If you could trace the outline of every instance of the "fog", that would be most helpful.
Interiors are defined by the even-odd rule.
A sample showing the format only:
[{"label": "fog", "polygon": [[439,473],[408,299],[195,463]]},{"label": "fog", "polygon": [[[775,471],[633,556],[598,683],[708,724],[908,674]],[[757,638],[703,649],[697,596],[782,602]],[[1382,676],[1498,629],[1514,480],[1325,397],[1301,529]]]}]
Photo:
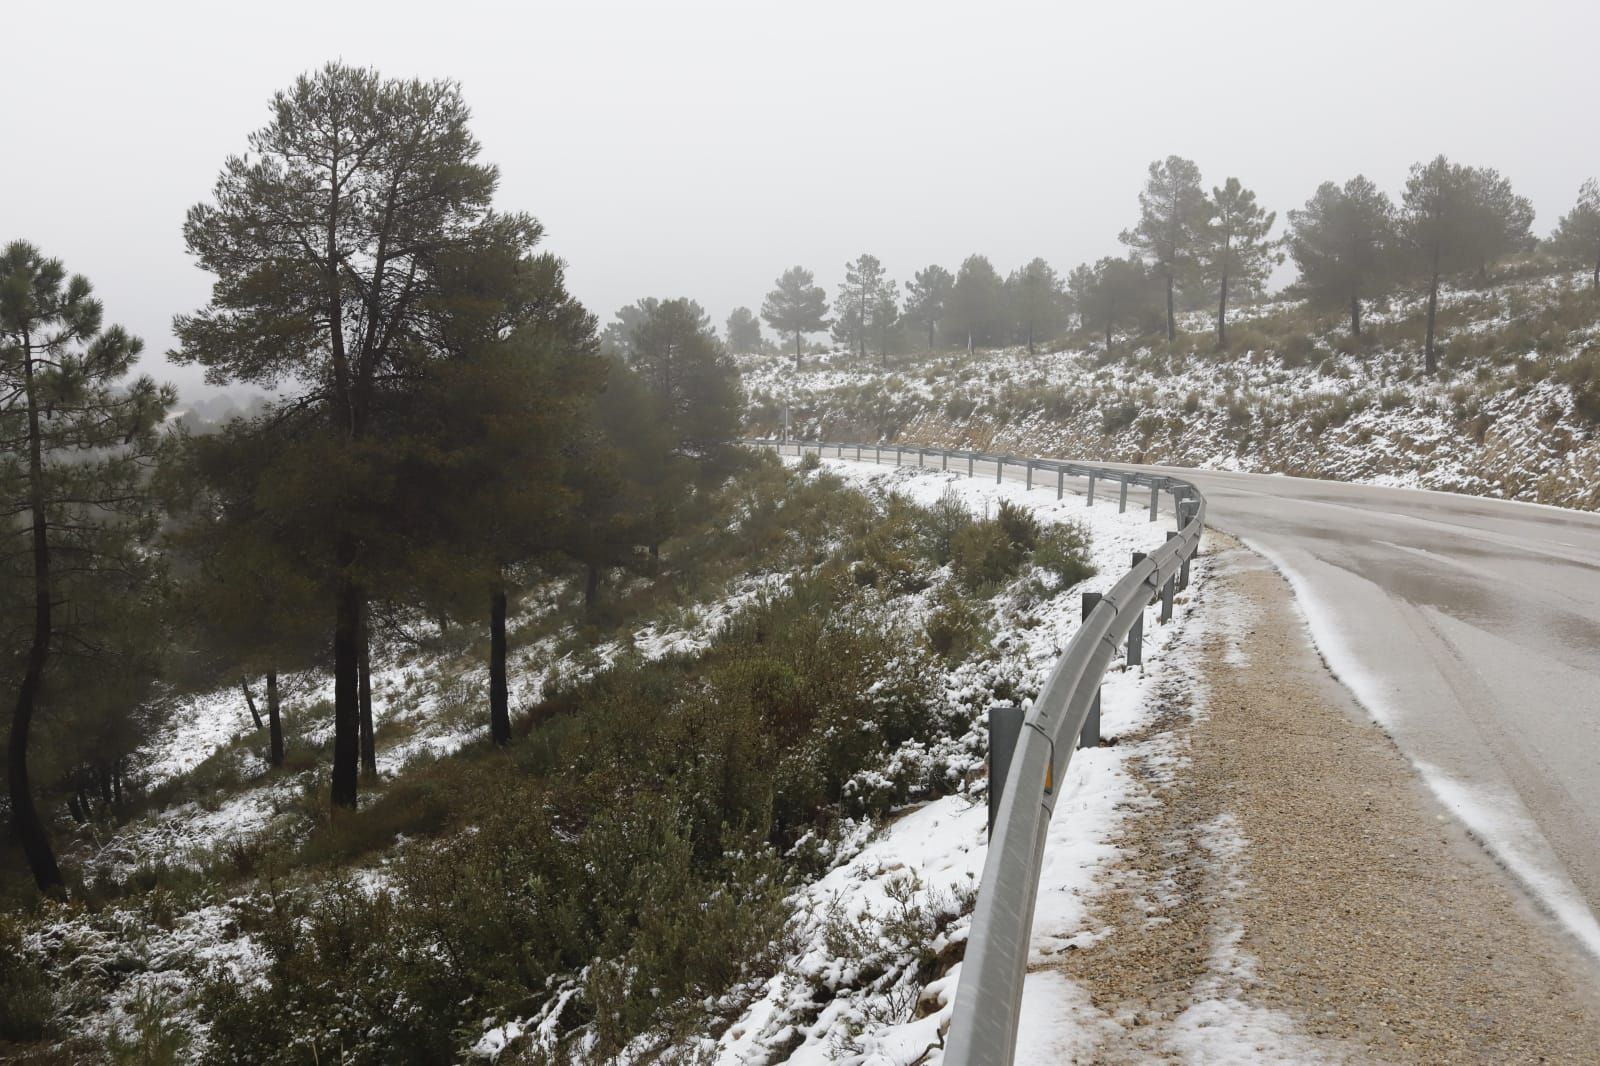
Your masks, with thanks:
[{"label": "fog", "polygon": [[1062,269],[1118,250],[1149,161],[1174,152],[1195,159],[1210,186],[1236,174],[1281,216],[1325,181],[1364,172],[1396,196],[1410,162],[1438,154],[1502,170],[1537,207],[1536,233],[1545,234],[1600,164],[1592,131],[1593,43],[1600,32],[1600,6],[1586,3],[882,3],[496,3],[28,4],[8,0],[3,16],[7,97],[0,115],[0,240],[27,238],[95,282],[109,315],[147,339],[146,369],[192,393],[201,385],[198,370],[164,365],[172,315],[201,306],[209,283],[183,252],[184,210],[207,195],[222,161],[267,121],[270,95],[328,59],[373,66],[389,76],[450,77],[461,81],[486,158],[502,168],[501,207],[532,212],[547,226],[547,247],[569,261],[572,290],[602,318],[641,295],[696,297],[719,323],[736,304],[754,307],[784,267],[805,264],[832,293],[846,259],[870,250],[900,282],[931,261],[954,269],[967,253],[986,253],[1003,273],[1037,255]]}]

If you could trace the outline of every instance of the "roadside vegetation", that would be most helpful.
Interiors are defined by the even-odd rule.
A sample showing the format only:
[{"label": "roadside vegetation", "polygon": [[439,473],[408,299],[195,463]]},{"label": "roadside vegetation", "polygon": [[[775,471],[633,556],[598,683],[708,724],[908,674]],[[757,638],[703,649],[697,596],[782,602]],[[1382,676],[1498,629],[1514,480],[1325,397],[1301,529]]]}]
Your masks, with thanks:
[{"label": "roadside vegetation", "polygon": [[[752,454],[661,549],[659,569],[620,583],[601,622],[583,608],[581,571],[562,579],[556,606],[525,624],[558,636],[559,657],[587,649],[596,667],[541,679],[537,698],[515,709],[511,742],[496,746],[478,724],[454,756],[416,758],[374,785],[370,803],[330,815],[317,798],[316,746],[289,767],[224,771],[235,744],[149,795],[146,803],[211,802],[296,774],[302,795],[264,830],[235,836],[193,865],[152,854],[128,876],[81,883],[71,906],[37,905],[2,927],[8,979],[0,1019],[20,1061],[152,1061],[115,1048],[180,1045],[210,1062],[437,1062],[467,1054],[489,1026],[519,1019],[545,1036],[513,1042],[530,1061],[608,1061],[619,1053],[694,1046],[733,1019],[785,957],[794,888],[834,867],[876,819],[963,786],[980,753],[974,727],[993,692],[951,700],[946,676],[994,654],[988,639],[997,595],[1046,600],[1091,575],[1086,534],[1073,525],[1046,525],[1009,502],[989,516],[970,513],[953,494],[925,509],[894,495],[867,496],[823,471],[789,466]],[[479,649],[470,640],[396,658],[392,669],[471,677]],[[664,653],[633,642],[687,621],[698,646]],[[299,752],[304,724],[329,715],[314,705],[285,711]],[[695,624],[735,589],[751,589],[713,628]],[[971,901],[917,918],[948,923]],[[378,655],[380,691],[392,659]]]}]

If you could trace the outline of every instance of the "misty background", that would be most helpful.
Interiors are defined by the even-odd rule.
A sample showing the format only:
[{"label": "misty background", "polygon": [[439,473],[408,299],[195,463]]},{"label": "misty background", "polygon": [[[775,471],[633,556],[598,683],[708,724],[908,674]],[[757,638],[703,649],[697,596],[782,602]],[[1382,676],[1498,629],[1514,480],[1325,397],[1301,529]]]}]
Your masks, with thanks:
[{"label": "misty background", "polygon": [[331,58],[375,67],[386,76],[459,79],[487,160],[501,167],[500,208],[533,212],[547,227],[546,248],[568,260],[571,290],[602,319],[639,296],[693,296],[720,323],[737,304],[756,309],[773,280],[791,264],[813,269],[831,297],[847,259],[870,250],[898,283],[933,261],[954,269],[968,253],[987,254],[1002,274],[1039,255],[1061,269],[1119,252],[1150,160],[1178,153],[1200,164],[1208,187],[1236,174],[1280,220],[1324,182],[1363,173],[1396,196],[1410,163],[1444,153],[1459,162],[1498,168],[1538,209],[1534,232],[1546,234],[1600,161],[1586,122],[1600,7],[1581,3],[868,3],[294,3],[258,7],[193,3],[7,5],[8,100],[0,114],[0,235],[30,240],[95,282],[109,317],[146,339],[145,368],[192,398],[203,390],[199,368],[167,366],[171,316],[203,305],[210,283],[182,249],[184,211],[208,196],[222,161],[267,121],[271,95]]}]

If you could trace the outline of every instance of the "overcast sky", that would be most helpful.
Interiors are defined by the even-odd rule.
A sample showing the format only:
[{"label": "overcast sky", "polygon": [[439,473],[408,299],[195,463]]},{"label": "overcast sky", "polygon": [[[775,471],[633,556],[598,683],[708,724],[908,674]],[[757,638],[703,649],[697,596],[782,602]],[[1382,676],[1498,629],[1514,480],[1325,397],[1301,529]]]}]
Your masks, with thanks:
[{"label": "overcast sky", "polygon": [[183,252],[184,209],[206,197],[224,158],[267,120],[267,100],[300,73],[335,58],[397,76],[449,77],[461,81],[486,158],[502,168],[501,207],[532,212],[547,226],[547,246],[568,261],[573,291],[602,317],[642,295],[696,297],[719,322],[738,304],[754,307],[783,268],[802,263],[832,292],[847,259],[870,250],[898,281],[933,261],[954,269],[969,252],[986,253],[1003,273],[1040,254],[1060,269],[1116,251],[1150,160],[1175,153],[1195,159],[1211,185],[1235,174],[1281,217],[1323,182],[1363,172],[1396,196],[1410,162],[1437,154],[1500,169],[1534,203],[1543,235],[1600,166],[1593,116],[1600,2],[1319,2],[870,2],[427,2],[31,3],[3,0],[5,100],[0,106],[0,240],[27,238],[95,282],[109,315],[147,339],[146,368],[188,391],[200,384],[196,370],[163,365],[172,315],[204,304],[210,283]]}]

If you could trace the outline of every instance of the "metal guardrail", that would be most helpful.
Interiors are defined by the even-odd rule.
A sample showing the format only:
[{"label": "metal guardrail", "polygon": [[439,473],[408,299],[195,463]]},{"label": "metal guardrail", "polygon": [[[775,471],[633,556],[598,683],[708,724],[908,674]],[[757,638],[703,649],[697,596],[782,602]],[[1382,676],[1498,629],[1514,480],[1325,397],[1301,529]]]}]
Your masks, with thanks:
[{"label": "metal guardrail", "polygon": [[944,1056],[946,1066],[1009,1066],[1013,1062],[1047,827],[1072,753],[1098,703],[1100,684],[1113,657],[1132,631],[1137,648],[1145,609],[1160,598],[1163,622],[1170,617],[1174,588],[1188,583],[1190,562],[1197,552],[1204,523],[1205,499],[1195,486],[1181,479],[1093,465],[930,448],[760,439],[748,443],[785,450],[835,452],[838,457],[880,461],[891,451],[899,465],[914,454],[920,467],[931,457],[947,470],[952,460],[966,463],[968,476],[975,476],[978,465],[993,466],[998,483],[1008,467],[1025,468],[1027,484],[1032,488],[1038,473],[1055,474],[1058,499],[1064,494],[1066,477],[1087,478],[1087,502],[1092,504],[1097,480],[1119,485],[1119,508],[1127,509],[1130,485],[1150,487],[1149,519],[1158,519],[1160,493],[1172,495],[1178,528],[1153,553],[1135,556],[1132,568],[1102,597],[1086,597],[1084,618],[1022,722],[1020,739],[1010,757],[992,829]]}]

